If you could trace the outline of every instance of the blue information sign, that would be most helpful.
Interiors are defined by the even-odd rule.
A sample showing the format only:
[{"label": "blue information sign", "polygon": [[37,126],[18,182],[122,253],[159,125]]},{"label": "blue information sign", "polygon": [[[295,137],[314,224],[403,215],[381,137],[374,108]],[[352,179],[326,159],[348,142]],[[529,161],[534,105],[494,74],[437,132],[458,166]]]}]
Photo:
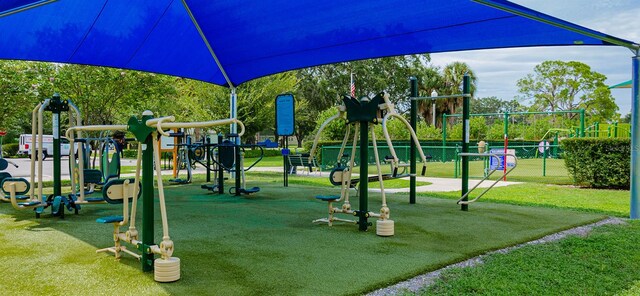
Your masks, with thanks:
[{"label": "blue information sign", "polygon": [[275,105],[276,107],[276,134],[279,136],[290,136],[294,135],[295,129],[294,119],[295,117],[295,102],[293,94],[281,94],[276,97]]}]

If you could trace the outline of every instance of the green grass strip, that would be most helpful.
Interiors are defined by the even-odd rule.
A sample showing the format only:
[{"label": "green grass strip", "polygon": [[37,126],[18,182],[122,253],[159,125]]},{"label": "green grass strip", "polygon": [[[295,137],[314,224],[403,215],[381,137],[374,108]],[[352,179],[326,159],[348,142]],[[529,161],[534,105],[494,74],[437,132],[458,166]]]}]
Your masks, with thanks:
[{"label": "green grass strip", "polygon": [[[484,201],[523,205],[529,205],[575,209],[584,211],[604,213],[621,217],[628,217],[630,205],[629,190],[611,190],[578,188],[570,186],[547,185],[543,184],[525,183],[526,184],[513,185],[502,187],[495,187],[479,200]],[[442,198],[457,199],[460,197],[460,191],[455,192],[418,193],[419,196]],[[470,199],[480,193],[482,189],[478,189],[471,195]]]},{"label": "green grass strip", "polygon": [[522,247],[507,254],[493,254],[484,259],[485,263],[471,268],[457,268],[444,272],[441,279],[420,295],[612,295],[618,293],[624,295],[637,295],[640,290],[639,277],[636,270],[640,269],[637,247],[640,243],[640,223],[633,221],[630,225],[614,226],[604,226],[596,229],[585,238],[572,236],[557,242]]}]

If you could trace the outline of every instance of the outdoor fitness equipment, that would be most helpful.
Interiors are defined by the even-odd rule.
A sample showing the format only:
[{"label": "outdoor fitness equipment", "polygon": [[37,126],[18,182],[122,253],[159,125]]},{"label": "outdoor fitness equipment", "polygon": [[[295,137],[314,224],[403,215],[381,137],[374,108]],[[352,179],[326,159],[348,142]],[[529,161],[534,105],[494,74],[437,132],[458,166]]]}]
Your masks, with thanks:
[{"label": "outdoor fitness equipment", "polygon": [[[32,113],[32,138],[37,140],[31,147],[31,169],[30,182],[21,178],[3,181],[2,188],[5,193],[9,191],[13,207],[19,210],[31,209],[35,211],[36,217],[39,217],[46,207],[51,207],[52,215],[57,216],[64,217],[64,207],[71,207],[70,197],[62,196],[61,189],[61,160],[60,137],[60,113],[63,111],[75,111],[69,113],[69,126],[80,125],[81,118],[79,109],[69,100],[62,100],[59,94],[55,93],[52,97],[37,104]],[[53,125],[53,176],[54,174],[53,194],[46,197],[43,193],[43,179],[42,175],[43,157],[36,157],[43,154],[43,111],[50,111],[53,115],[52,121]],[[23,199],[23,202],[17,202],[18,199]],[[28,195],[25,199],[25,197],[28,191]],[[36,195],[36,187],[38,191]]]},{"label": "outdoor fitness equipment", "polygon": [[[476,201],[493,187],[497,182],[501,180],[515,168],[516,164],[510,169],[506,170],[507,157],[513,157],[517,164],[517,158],[513,155],[506,153],[469,153],[469,143],[470,129],[469,125],[470,115],[470,97],[471,99],[470,86],[471,81],[469,74],[463,76],[462,94],[446,95],[442,96],[422,97],[418,97],[418,80],[414,77],[410,77],[410,84],[411,106],[410,112],[411,120],[411,126],[415,128],[417,121],[417,102],[421,100],[431,100],[455,98],[462,98],[463,102],[462,123],[463,137],[461,153],[457,154],[462,158],[462,184],[461,197],[457,202],[461,207],[461,211],[468,211],[468,205]],[[472,200],[468,200],[469,193],[475,189],[493,173],[495,169],[488,174],[475,186],[469,191],[469,156],[490,157],[497,157],[498,164],[500,160],[500,155],[503,159],[503,168],[504,166],[503,176],[495,182],[478,196]],[[410,203],[415,203],[415,176],[410,176]],[[409,172],[415,172],[415,157],[416,145],[411,144],[410,151],[411,168]],[[509,138],[505,133],[505,139]]]},{"label": "outdoor fitness equipment", "polygon": [[[157,282],[171,282],[180,279],[180,259],[172,257],[174,250],[174,244],[169,235],[169,230],[164,191],[162,179],[158,141],[159,135],[170,136],[165,130],[173,128],[188,128],[207,127],[232,124],[238,124],[241,128],[240,136],[244,133],[244,125],[236,119],[230,119],[202,122],[172,122],[176,119],[172,116],[168,117],[154,118],[151,111],[144,111],[141,118],[131,117],[126,126],[89,126],[77,127],[76,130],[105,130],[113,128],[125,129],[134,134],[136,139],[139,143],[136,168],[136,177],[133,181],[133,187],[130,179],[115,179],[106,184],[103,190],[103,198],[110,203],[117,203],[121,200],[124,205],[123,216],[99,218],[98,223],[114,223],[114,247],[97,250],[112,252],[118,257],[124,252],[137,258],[141,261],[143,271],[155,270],[154,277]],[[163,233],[162,242],[158,244],[154,243],[154,171],[156,176]],[[142,230],[139,234],[135,226],[135,216],[137,205],[138,185],[139,181],[141,183],[142,203]],[[121,246],[122,241],[133,244],[141,253],[137,254]],[[128,224],[130,229],[124,233],[120,233],[119,227]],[[132,199],[131,215],[128,211],[128,198]],[[154,259],[154,255],[160,255],[159,259]]]},{"label": "outdoor fitness equipment", "polygon": [[2,172],[2,171],[7,169],[9,164],[13,165],[14,167],[18,168],[18,165],[11,161],[9,161],[1,157],[0,158],[0,183],[4,178],[8,178],[12,177],[10,173],[6,172]]},{"label": "outdoor fitness equipment", "polygon": [[[86,194],[91,194],[95,191],[96,187],[106,184],[109,180],[119,178],[121,170],[121,157],[117,150],[115,139],[108,137],[103,137],[102,135],[98,138],[73,138],[73,141],[78,143],[78,150],[82,150],[84,160],[83,165],[84,168],[81,173],[77,168],[79,168],[80,155],[79,153],[74,156],[70,155],[70,171],[74,180],[79,180],[79,174],[83,173],[83,182],[76,185],[76,190],[80,190],[79,187],[83,187]],[[98,146],[97,153],[100,164],[98,169],[92,168],[90,158],[91,150],[90,141],[98,141]],[[96,198],[96,200],[104,200],[101,198]],[[100,133],[103,134],[105,130]]]},{"label": "outdoor fitness equipment", "polygon": [[[228,134],[226,140],[222,140],[222,136],[219,136],[219,143],[215,144],[198,143],[193,149],[194,153],[199,150],[201,155],[207,148],[213,153],[207,153],[215,166],[209,168],[214,171],[217,178],[214,178],[215,183],[210,185],[206,184],[200,187],[220,194],[224,194],[224,172],[235,173],[235,185],[229,189],[229,193],[239,197],[242,194],[252,194],[260,191],[259,187],[246,188],[246,172],[250,170],[264,158],[264,149],[262,145],[250,144],[236,144],[235,139],[240,136],[236,134]],[[245,168],[244,165],[244,156],[246,148],[258,148],[261,152],[259,156],[252,164]],[[196,162],[206,167],[208,166],[203,162],[201,158],[195,158]]]},{"label": "outdoor fitness equipment", "polygon": [[[467,205],[476,201],[495,186],[499,181],[504,180],[507,175],[517,166],[517,158],[514,154],[504,153],[490,153],[487,152],[483,153],[459,153],[458,155],[462,157],[480,157],[493,158],[497,164],[502,164],[494,167],[473,187],[463,194],[461,198],[457,202],[457,204],[462,205]],[[468,198],[471,192],[478,188],[480,184],[489,179],[492,174],[498,170],[503,170],[503,174],[497,179],[488,187],[477,196],[469,201]],[[507,169],[507,159],[510,158],[514,160],[514,164],[511,168]]]},{"label": "outdoor fitness equipment", "polygon": [[[176,133],[168,133],[168,135],[172,137],[181,139],[180,143],[172,145],[177,148],[177,157],[174,163],[174,167],[176,167],[175,174],[174,178],[170,179],[169,181],[176,184],[188,184],[192,182],[192,169],[193,161],[190,156],[191,156],[190,150],[191,144],[191,136],[185,132],[181,131]],[[186,179],[179,178],[180,170],[186,169]]]},{"label": "outdoor fitness equipment", "polygon": [[[423,176],[426,171],[426,159],[414,130],[405,119],[396,113],[394,106],[390,101],[388,93],[380,93],[373,98],[363,97],[359,100],[349,96],[343,96],[343,105],[338,107],[338,113],[325,121],[320,127],[309,155],[309,161],[312,161],[315,153],[320,136],[325,127],[331,122],[346,115],[347,122],[346,131],[338,157],[338,166],[331,171],[330,178],[332,184],[341,184],[341,195],[320,195],[315,198],[328,202],[329,212],[329,218],[314,219],[314,223],[320,222],[327,223],[331,226],[334,221],[338,221],[350,223],[359,223],[359,230],[366,230],[370,223],[366,221],[368,217],[377,217],[376,234],[382,236],[394,236],[394,221],[390,219],[390,210],[387,204],[383,181],[387,179],[406,177],[406,174],[398,174],[400,166],[406,169],[407,165],[400,163],[386,128],[386,123],[390,117],[400,118],[409,130],[414,144],[419,148],[421,159],[424,165],[422,171]],[[392,167],[392,174],[382,174],[375,133],[371,130],[374,154],[377,170],[377,176],[368,177],[368,139],[369,125],[382,123],[385,138],[390,148],[391,156],[385,157],[385,161],[389,162]],[[382,205],[379,214],[367,211],[368,195],[367,182],[379,181],[382,198]],[[349,189],[355,183],[359,183],[360,201],[360,210],[352,210],[349,200]],[[360,132],[360,180],[353,180],[351,176],[354,163],[358,136]],[[341,165],[341,160],[344,156],[344,149],[349,138],[352,124],[355,128],[349,161],[347,166]],[[351,214],[359,217],[359,221],[356,221],[334,217],[335,213]],[[333,207],[333,203],[344,200],[341,208]]]},{"label": "outdoor fitness equipment", "polygon": [[100,141],[101,145],[99,152],[100,165],[100,169],[102,176],[102,183],[105,184],[112,179],[117,179],[120,177],[121,169],[121,156],[118,150],[117,145],[118,145],[113,137],[100,137],[104,140]]},{"label": "outdoor fitness equipment", "polygon": [[[0,157],[0,188],[2,187],[2,183],[5,179],[9,179],[12,178],[11,174],[7,172],[2,172],[2,171],[7,169],[8,165],[10,164],[18,168],[18,165],[12,162]],[[10,194],[10,191],[4,191],[4,195],[0,195],[0,200],[6,202],[11,202],[11,198],[6,194]],[[26,198],[21,198],[24,199]]]}]

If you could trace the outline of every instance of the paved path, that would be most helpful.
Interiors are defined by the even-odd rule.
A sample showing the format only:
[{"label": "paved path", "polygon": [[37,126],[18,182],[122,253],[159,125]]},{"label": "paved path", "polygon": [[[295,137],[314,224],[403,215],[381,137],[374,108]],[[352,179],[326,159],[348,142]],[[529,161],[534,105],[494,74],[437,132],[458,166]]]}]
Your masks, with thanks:
[{"label": "paved path", "polygon": [[[461,180],[452,178],[417,177],[418,181],[428,182],[433,184],[422,186],[418,186],[416,189],[417,192],[436,192],[461,191]],[[15,177],[20,177],[29,178],[30,174],[30,163],[29,159],[8,159],[17,164],[18,168],[10,165],[6,171]],[[51,158],[47,158],[43,163],[43,180],[48,181],[53,180],[53,162]],[[69,179],[69,172],[68,157],[63,157],[61,166],[62,178]],[[283,172],[283,167],[254,167],[251,171],[270,172]],[[325,172],[306,174],[299,171],[298,176],[304,176],[320,178],[328,178],[330,172]],[[399,188],[395,189],[386,189],[385,191],[389,193],[408,192],[410,188]],[[127,166],[135,166],[135,160],[129,159],[122,159],[122,165]],[[192,174],[205,174],[206,170],[198,165]],[[521,182],[500,182],[495,185],[496,187],[517,184]],[[478,186],[481,188],[486,188],[493,182],[487,181]],[[477,184],[478,180],[469,180],[470,189]],[[375,186],[370,186],[370,191],[378,192],[381,190]],[[162,175],[172,175],[172,170],[164,170]],[[122,174],[122,177],[128,177],[133,176],[133,174]],[[355,178],[359,174],[354,174]],[[409,180],[408,177],[403,179]]]},{"label": "paved path", "polygon": [[[432,184],[416,187],[416,192],[438,192],[461,191],[461,179],[449,178],[424,177],[418,176],[416,181],[428,182]],[[270,172],[282,172],[283,168],[273,167],[257,167],[252,170]],[[319,173],[303,174],[299,173],[298,176],[321,177],[328,178],[330,172],[321,172]],[[499,187],[519,184],[522,182],[501,181],[496,184],[495,187]],[[392,193],[409,192],[409,188],[385,189],[385,192]],[[480,184],[479,188],[486,188],[490,186],[492,182],[488,180]],[[471,179],[469,181],[469,187],[472,188],[480,181]],[[370,186],[369,190],[375,192],[380,192],[380,189],[375,186]],[[356,177],[360,175],[354,173],[353,176]],[[406,176],[405,181],[410,179]]]}]

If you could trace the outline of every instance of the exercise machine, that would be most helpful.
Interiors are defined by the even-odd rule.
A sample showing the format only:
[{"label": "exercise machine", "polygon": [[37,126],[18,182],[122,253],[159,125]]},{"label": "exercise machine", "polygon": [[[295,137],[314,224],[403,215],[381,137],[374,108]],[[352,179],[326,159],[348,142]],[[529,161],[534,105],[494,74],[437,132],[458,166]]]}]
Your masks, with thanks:
[{"label": "exercise machine", "polygon": [[[71,210],[71,202],[69,197],[62,195],[61,188],[61,166],[60,113],[63,111],[74,111],[69,113],[69,125],[71,128],[81,123],[81,117],[79,109],[69,100],[62,100],[59,94],[55,93],[52,97],[45,100],[37,104],[32,113],[32,137],[35,143],[30,147],[31,151],[31,156],[30,163],[31,167],[30,182],[23,178],[8,178],[2,181],[1,187],[4,194],[8,193],[13,207],[18,210],[33,210],[37,218],[43,213],[44,209],[50,207],[53,216],[64,217],[64,211],[65,207]],[[53,114],[52,118],[53,130],[53,194],[48,196],[43,195],[43,157],[36,157],[43,154],[43,115],[44,111],[49,111]]]},{"label": "exercise machine", "polygon": [[[159,135],[170,136],[166,131],[173,128],[192,128],[234,124],[239,125],[241,129],[240,136],[244,133],[244,125],[238,119],[229,119],[201,122],[174,122],[174,116],[154,118],[152,111],[144,111],[141,117],[131,117],[124,129],[132,133],[138,142],[136,169],[136,176],[133,180],[129,179],[114,179],[104,185],[103,192],[103,197],[107,203],[114,204],[123,203],[123,215],[99,218],[97,222],[105,224],[113,224],[114,246],[98,250],[98,252],[112,252],[118,259],[123,254],[128,254],[138,259],[141,263],[143,271],[154,271],[154,280],[161,282],[172,282],[180,279],[180,259],[172,256],[175,250],[174,244],[169,235],[168,217],[161,172],[160,155],[158,144]],[[155,174],[162,225],[162,241],[158,244],[154,242],[154,174]],[[137,208],[142,209],[142,227],[140,233],[135,225]],[[108,129],[115,126],[83,126],[76,130],[95,130]],[[125,233],[120,232],[120,227],[129,225],[129,229]],[[131,251],[121,244],[125,242],[134,246]],[[141,206],[139,208],[137,198],[140,193]],[[129,212],[129,200],[131,200],[131,208]],[[161,257],[155,259],[156,254]],[[134,253],[133,249],[140,250]]]},{"label": "exercise machine", "polygon": [[[180,139],[179,143],[172,145],[178,150],[173,152],[177,154],[174,163],[175,171],[174,178],[170,179],[169,181],[175,184],[188,184],[192,182],[192,171],[194,163],[190,156],[191,156],[190,149],[192,145],[191,142],[192,139],[190,135],[183,131],[175,133],[168,133],[169,136],[178,139]],[[185,169],[186,173],[185,179],[180,178],[180,171]]]},{"label": "exercise machine", "polygon": [[[210,169],[215,172],[215,184],[205,184],[200,187],[220,194],[224,194],[224,172],[235,173],[235,186],[229,188],[229,194],[239,196],[242,194],[253,194],[259,192],[260,188],[255,186],[250,188],[246,188],[246,172],[250,170],[262,160],[264,156],[264,148],[262,145],[250,144],[236,144],[235,138],[240,136],[237,134],[228,134],[224,141],[220,135],[216,144],[206,144],[200,143],[192,148],[193,155],[205,153],[208,149],[210,151],[209,156],[211,161],[214,165]],[[247,167],[245,167],[244,160],[245,149],[255,149],[259,149],[261,153],[257,159]],[[196,158],[196,162],[206,167],[208,165],[202,161],[202,158]]]},{"label": "exercise machine", "polygon": [[[383,180],[398,178],[409,176],[406,172],[407,164],[401,163],[396,153],[387,130],[386,125],[390,118],[397,118],[402,121],[410,132],[414,144],[419,148],[421,160],[423,164],[422,175],[426,174],[426,157],[423,152],[416,134],[407,121],[398,114],[387,93],[380,93],[373,98],[363,97],[359,100],[353,97],[343,96],[343,105],[338,107],[338,113],[325,121],[320,127],[316,136],[309,157],[309,161],[313,159],[321,133],[330,122],[344,117],[347,121],[346,132],[338,156],[337,166],[331,171],[330,180],[332,184],[341,186],[340,195],[317,195],[317,199],[328,202],[329,217],[314,220],[313,223],[326,223],[331,226],[335,221],[359,224],[359,230],[366,230],[370,223],[366,220],[370,217],[378,218],[376,225],[376,233],[380,236],[394,236],[394,221],[390,219],[390,210],[387,204]],[[373,130],[368,128],[375,124],[382,124],[384,135],[390,150],[391,155],[385,157],[385,161],[390,163],[392,172],[387,174],[382,174],[380,157],[378,152],[376,136]],[[367,182],[379,182],[382,199],[382,204],[379,213],[368,211],[368,189]],[[368,136],[370,130],[372,139],[374,156],[377,170],[377,176],[368,177]],[[359,210],[352,210],[349,200],[349,189],[354,187],[359,182]],[[360,178],[352,179],[352,169],[355,163],[356,147],[360,147]],[[345,156],[344,151],[350,136],[352,125],[355,129],[348,164],[342,164],[342,160]],[[358,216],[358,221],[335,217],[335,214],[344,214]],[[341,207],[333,207],[334,202],[343,202]],[[402,172],[399,168],[403,168]]]}]

